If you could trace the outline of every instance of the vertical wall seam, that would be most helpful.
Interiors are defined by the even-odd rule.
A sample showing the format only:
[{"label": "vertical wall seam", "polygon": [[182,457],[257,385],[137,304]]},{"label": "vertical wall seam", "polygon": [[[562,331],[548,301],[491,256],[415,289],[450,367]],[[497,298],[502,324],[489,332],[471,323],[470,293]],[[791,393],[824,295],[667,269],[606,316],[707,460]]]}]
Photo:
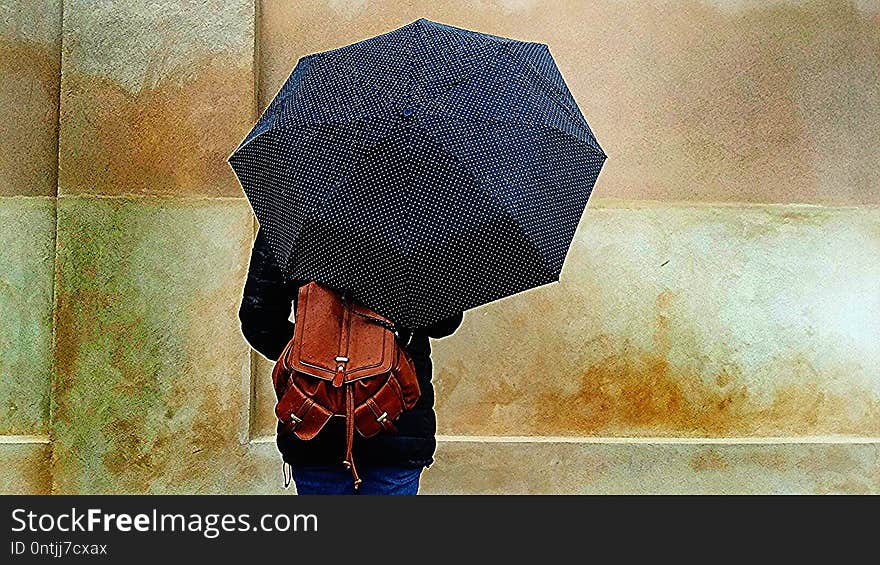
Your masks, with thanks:
[{"label": "vertical wall seam", "polygon": [[255,122],[259,115],[261,107],[262,94],[261,89],[262,85],[261,74],[262,70],[261,61],[261,52],[260,45],[261,41],[260,34],[261,10],[261,0],[254,0],[253,46],[254,90],[254,102],[252,112],[252,117]]},{"label": "vertical wall seam", "polygon": [[[254,0],[253,35],[253,104],[251,112],[251,123],[255,122],[259,116],[261,104],[261,65],[260,34],[261,0]],[[246,389],[248,392],[245,423],[244,443],[249,444],[253,438],[256,426],[254,409],[257,405],[256,361],[256,352],[248,345],[248,380]],[[252,234],[251,241],[255,239],[258,226],[256,218],[252,216],[251,223]]]},{"label": "vertical wall seam", "polygon": [[52,289],[52,306],[50,379],[48,425],[47,433],[48,439],[48,459],[49,493],[54,495],[57,491],[57,481],[55,473],[55,432],[54,425],[57,381],[58,377],[57,368],[58,364],[57,337],[58,310],[57,306],[59,266],[58,253],[58,238],[59,218],[58,209],[60,190],[60,140],[64,59],[64,0],[59,0],[58,79],[56,111],[55,144],[55,179],[53,252]]}]

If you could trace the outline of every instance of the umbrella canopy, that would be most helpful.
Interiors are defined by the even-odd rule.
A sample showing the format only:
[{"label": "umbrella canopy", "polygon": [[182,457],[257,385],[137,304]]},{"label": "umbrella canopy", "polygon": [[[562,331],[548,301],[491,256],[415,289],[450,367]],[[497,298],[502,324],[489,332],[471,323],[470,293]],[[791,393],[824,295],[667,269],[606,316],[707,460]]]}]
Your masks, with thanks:
[{"label": "umbrella canopy", "polygon": [[572,237],[606,157],[568,89],[546,45],[486,35],[421,19],[394,31],[341,48],[303,57],[250,133],[228,159],[280,264],[289,279],[312,280],[351,292],[355,298],[398,323],[416,329],[456,313],[534,287],[558,280]]}]

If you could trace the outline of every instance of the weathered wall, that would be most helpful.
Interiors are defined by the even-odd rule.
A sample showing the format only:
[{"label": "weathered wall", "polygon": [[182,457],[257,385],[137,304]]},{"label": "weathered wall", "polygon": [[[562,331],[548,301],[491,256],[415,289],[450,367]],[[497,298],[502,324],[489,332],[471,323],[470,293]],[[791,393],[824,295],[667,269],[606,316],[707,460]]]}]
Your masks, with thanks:
[{"label": "weathered wall", "polygon": [[37,3],[3,0],[0,4],[0,84],[0,178],[0,462],[0,492],[45,493],[51,489],[48,436],[50,421],[50,388],[52,364],[52,309],[55,238],[55,202],[57,171],[57,133],[61,13],[60,0],[49,0]]},{"label": "weathered wall", "polygon": [[261,54],[261,108],[285,79],[295,58],[386,31],[422,17],[505,36],[547,43],[575,96],[609,156],[595,195],[631,199],[851,205],[880,203],[875,163],[880,149],[880,3],[876,0],[529,0],[368,1],[302,0],[295,3],[263,0],[259,31]]},{"label": "weathered wall", "polygon": [[0,140],[3,150],[0,154],[0,196],[54,196],[56,192],[57,166],[57,144],[58,94],[60,70],[61,24],[61,0],[3,0],[0,4],[0,75],[3,79],[0,85],[0,108],[4,117],[0,124]]},{"label": "weathered wall", "polygon": [[238,330],[236,314],[254,228],[248,205],[224,160],[303,54],[345,44],[424,17],[502,35],[546,42],[609,156],[558,283],[469,312],[458,334],[435,343],[440,443],[437,461],[422,481],[426,492],[880,492],[880,109],[880,2],[871,0],[733,1],[518,0],[427,2],[354,0],[152,2],[64,0],[33,3],[0,0],[0,108],[7,117],[0,126],[0,488],[4,492],[278,492],[278,460],[272,444],[270,363],[249,351]]}]

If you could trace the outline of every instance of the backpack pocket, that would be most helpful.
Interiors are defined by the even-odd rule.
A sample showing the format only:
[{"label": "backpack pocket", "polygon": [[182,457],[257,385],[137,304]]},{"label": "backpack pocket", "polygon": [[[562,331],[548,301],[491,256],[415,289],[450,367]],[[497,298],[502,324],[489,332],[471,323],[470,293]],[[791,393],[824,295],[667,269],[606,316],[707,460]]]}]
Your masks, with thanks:
[{"label": "backpack pocket", "polygon": [[275,408],[276,416],[282,424],[285,431],[294,433],[297,437],[303,440],[309,440],[315,437],[323,428],[332,416],[332,412],[319,404],[310,396],[305,394],[297,384],[295,379],[290,379],[286,390],[280,398]]},{"label": "backpack pocket", "polygon": [[373,395],[367,398],[354,409],[354,425],[359,434],[366,438],[371,437],[384,430],[393,433],[397,432],[392,421],[398,418],[405,408],[404,400],[401,388],[395,376],[393,374]]}]

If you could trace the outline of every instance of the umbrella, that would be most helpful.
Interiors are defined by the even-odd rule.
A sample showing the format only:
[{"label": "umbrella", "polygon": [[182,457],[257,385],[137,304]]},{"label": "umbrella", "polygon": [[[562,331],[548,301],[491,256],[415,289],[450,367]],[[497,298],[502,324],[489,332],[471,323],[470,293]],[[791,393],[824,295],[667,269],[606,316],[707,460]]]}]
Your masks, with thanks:
[{"label": "umbrella", "polygon": [[399,324],[412,328],[423,327],[451,315],[527,289],[557,281],[576,228],[606,157],[567,87],[546,45],[492,36],[420,19],[397,30],[347,46],[302,57],[252,130],[228,159],[240,182],[280,267],[290,280],[311,280],[350,292],[353,297]]}]

